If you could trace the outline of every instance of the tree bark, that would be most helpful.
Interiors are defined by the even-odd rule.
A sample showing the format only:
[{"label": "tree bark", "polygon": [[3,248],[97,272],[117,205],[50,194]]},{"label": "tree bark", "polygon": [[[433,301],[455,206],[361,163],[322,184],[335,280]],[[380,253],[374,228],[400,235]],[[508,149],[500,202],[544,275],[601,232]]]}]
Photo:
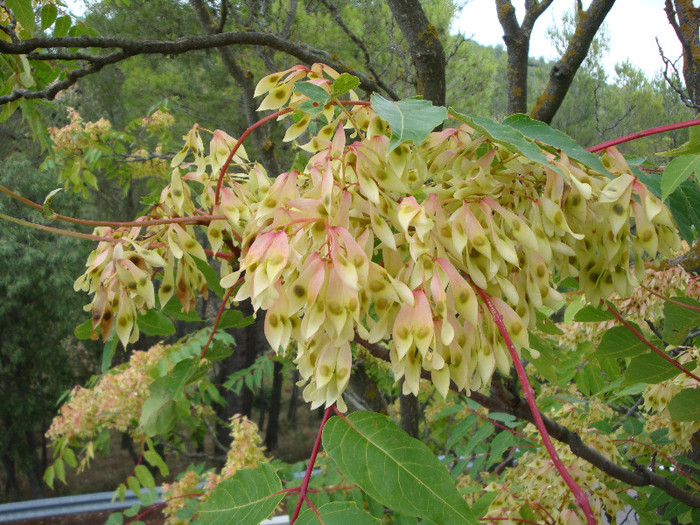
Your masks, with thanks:
[{"label": "tree bark", "polygon": [[508,82],[508,103],[507,110],[509,114],[527,112],[527,82],[529,47],[531,33],[537,19],[551,4],[554,0],[527,0],[525,4],[526,10],[522,25],[518,23],[515,10],[510,0],[496,0],[497,15],[504,32],[503,40],[506,46],[508,62],[507,78]]},{"label": "tree bark", "polygon": [[409,51],[417,73],[417,92],[435,105],[441,106],[445,105],[446,91],[445,66],[445,57],[444,50],[438,38],[437,30],[429,21],[418,0],[386,0],[393,16],[409,46]]},{"label": "tree bark", "polygon": [[551,124],[551,122],[562,103],[578,70],[588,54],[592,42],[599,29],[616,0],[593,0],[587,10],[580,10],[578,14],[578,20],[575,32],[563,56],[551,69],[549,81],[543,92],[536,101],[531,113],[532,118]]},{"label": "tree bark", "polygon": [[672,26],[682,46],[683,52],[683,73],[689,105],[694,108],[696,112],[700,112],[700,37],[699,33],[700,23],[700,9],[693,6],[692,0],[670,0],[666,0],[665,9],[669,22]]}]

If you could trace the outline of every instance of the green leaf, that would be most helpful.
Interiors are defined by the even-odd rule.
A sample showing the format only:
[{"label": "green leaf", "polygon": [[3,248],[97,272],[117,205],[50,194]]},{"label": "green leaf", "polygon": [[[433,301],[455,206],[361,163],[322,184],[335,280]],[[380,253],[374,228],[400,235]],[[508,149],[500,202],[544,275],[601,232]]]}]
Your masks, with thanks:
[{"label": "green leaf", "polygon": [[465,114],[460,114],[450,107],[450,113],[458,120],[467,124],[475,130],[494,142],[503,146],[513,152],[524,156],[530,160],[539,164],[548,166],[558,172],[568,181],[568,178],[557,168],[550,164],[538,145],[529,140],[518,130],[510,126],[496,122],[488,118]]},{"label": "green leaf", "polygon": [[197,322],[202,320],[194,309],[186,313],[182,313],[182,307],[181,303],[177,297],[173,296],[162,309],[162,312],[169,317],[173,318],[173,319],[191,322]]},{"label": "green leaf", "polygon": [[[489,454],[489,464],[493,464],[501,462],[503,454],[508,448],[514,444],[513,434],[508,431],[500,431],[494,438],[491,444],[491,448]],[[476,509],[472,509],[476,513]]]},{"label": "green leaf", "polygon": [[138,316],[137,321],[139,329],[147,335],[169,335],[175,332],[175,327],[171,320],[162,312],[154,310],[148,310],[147,312]]},{"label": "green leaf", "polygon": [[65,462],[69,467],[73,468],[77,468],[77,460],[75,454],[71,448],[65,448],[62,452],[62,457]]},{"label": "green leaf", "polygon": [[[687,308],[669,301],[666,301],[664,305],[664,317],[663,338],[666,343],[677,345],[683,343],[690,329],[700,326],[700,311]],[[673,300],[692,306],[700,308],[700,303],[692,298],[678,297],[674,297]]]},{"label": "green leaf", "polygon": [[700,420],[700,388],[689,388],[681,391],[672,398],[668,406],[668,408],[672,418],[677,421],[696,421]]},{"label": "green leaf", "polygon": [[146,450],[144,453],[144,457],[149,464],[159,469],[160,474],[165,477],[169,474],[169,470],[166,464],[163,459],[158,453],[153,450]]},{"label": "green leaf", "polygon": [[416,145],[420,145],[436,127],[440,125],[448,117],[446,108],[433,106],[429,101],[412,99],[395,102],[386,99],[379,94],[373,93],[370,100],[373,108],[382,119],[388,122],[391,128],[392,136],[389,147],[390,152],[403,142],[411,141]]},{"label": "green leaf", "polygon": [[113,333],[104,345],[101,363],[101,373],[105,374],[111,367],[112,360],[118,345],[119,338]]},{"label": "green leaf", "polygon": [[66,36],[71,26],[72,22],[70,16],[61,16],[56,19],[54,27],[53,36],[56,37],[61,37]]},{"label": "green leaf", "polygon": [[615,316],[610,312],[600,307],[595,307],[591,305],[587,305],[582,308],[574,315],[573,320],[577,322],[601,322],[615,319]]},{"label": "green leaf", "polygon": [[677,148],[661,152],[657,152],[655,155],[667,157],[685,155],[691,155],[700,154],[700,127],[696,126],[689,127],[689,140],[685,143]]},{"label": "green leaf", "polygon": [[632,359],[623,377],[622,386],[632,385],[638,383],[654,384],[674,377],[680,373],[680,371],[664,359],[655,353],[649,353],[644,355],[636,357]]},{"label": "green leaf", "polygon": [[360,85],[360,80],[356,77],[347,73],[343,73],[332,83],[332,91],[331,96],[334,98],[340,96],[357,87]]},{"label": "green leaf", "polygon": [[55,474],[55,470],[53,464],[46,469],[43,478],[46,484],[53,490],[54,486]]},{"label": "green leaf", "polygon": [[481,443],[494,432],[495,428],[492,424],[485,424],[473,433],[464,447],[459,447],[457,451],[461,457],[468,457],[472,455],[472,452],[477,445]]},{"label": "green leaf", "polygon": [[326,104],[330,101],[331,95],[325,90],[319,86],[310,82],[297,82],[294,86],[294,90],[308,97],[313,102],[317,103],[322,106]]},{"label": "green leaf", "polygon": [[685,181],[671,195],[668,200],[667,205],[671,210],[674,219],[678,226],[681,237],[689,243],[692,244],[700,228],[700,191],[694,181]]},{"label": "green leaf", "polygon": [[[545,379],[554,383],[558,383],[558,374],[557,359],[555,353],[550,345],[533,333],[529,331],[529,344],[531,348],[540,353],[539,357],[535,359],[530,356],[529,362],[531,362],[536,369],[538,373],[542,375]],[[530,355],[529,348],[524,350]]]},{"label": "green leaf", "polygon": [[494,491],[489,491],[491,492],[487,492],[482,496],[473,504],[472,509],[474,515],[478,518],[483,518],[486,514],[490,506],[494,499],[498,496],[498,492]]},{"label": "green leaf", "polygon": [[211,361],[217,361],[222,360],[228,357],[233,354],[233,348],[229,345],[220,343],[210,345],[204,357]]},{"label": "green leaf", "polygon": [[[380,521],[362,510],[354,502],[341,501],[337,501],[324,504],[317,509],[323,524],[328,525],[379,525]],[[307,508],[299,516],[294,525],[318,525],[319,519],[311,508]]]},{"label": "green leaf", "polygon": [[135,476],[129,476],[126,481],[128,488],[132,491],[134,495],[140,499],[141,491],[141,486],[138,480]]},{"label": "green leaf", "polygon": [[63,458],[59,458],[55,461],[54,465],[55,477],[60,481],[64,483],[66,482],[65,477],[65,464]]},{"label": "green leaf", "polygon": [[32,36],[35,24],[34,19],[34,12],[32,6],[32,0],[6,0],[5,3],[6,7],[12,10],[17,20],[22,26],[23,30],[27,32],[30,38]]},{"label": "green leaf", "polygon": [[446,450],[451,450],[457,442],[458,443],[473,427],[477,420],[477,416],[471,413],[469,416],[461,420],[455,427],[450,434],[445,446]]},{"label": "green leaf", "polygon": [[152,475],[146,466],[139,464],[134,468],[134,472],[139,482],[143,487],[151,489],[155,489],[155,481]]},{"label": "green leaf", "polygon": [[122,525],[123,523],[123,517],[122,513],[114,513],[109,515],[108,519],[105,523],[105,525]]},{"label": "green leaf", "polygon": [[516,129],[529,138],[554,147],[563,151],[569,157],[591,168],[600,173],[612,178],[612,176],[597,156],[589,152],[583,148],[569,136],[562,132],[551,127],[543,122],[535,120],[524,114],[515,114],[506,118],[502,123]]},{"label": "green leaf", "polygon": [[91,338],[92,330],[92,321],[93,320],[89,319],[77,326],[74,330],[74,334],[77,339],[84,340]]},{"label": "green leaf", "polygon": [[257,525],[272,514],[284,495],[279,493],[282,489],[281,481],[275,472],[272,466],[267,463],[263,463],[255,469],[244,469],[239,471],[233,476],[220,482],[206,501],[199,505],[200,522],[210,525]]},{"label": "green leaf", "polygon": [[204,276],[207,283],[208,289],[215,293],[219,298],[223,298],[224,294],[224,289],[219,285],[220,278],[216,272],[207,262],[197,258],[198,257],[192,257],[197,267]]},{"label": "green leaf", "polygon": [[536,313],[536,325],[537,329],[546,334],[551,335],[562,335],[563,333],[559,327],[546,315],[542,312],[538,310]]},{"label": "green leaf", "polygon": [[[637,337],[634,333],[624,326],[614,326],[605,332],[594,355],[598,358],[616,358],[635,357],[644,354],[649,347]],[[632,325],[638,330],[636,325]]]},{"label": "green leaf", "polygon": [[666,200],[670,194],[674,192],[677,187],[692,175],[700,170],[700,156],[693,155],[680,157],[673,159],[667,166],[662,175],[661,180],[662,200]]},{"label": "green leaf", "polygon": [[230,328],[242,328],[248,326],[254,322],[254,318],[251,316],[245,316],[241,311],[235,310],[228,310],[223,313],[216,330],[222,330]]},{"label": "green leaf", "polygon": [[161,392],[157,392],[150,395],[144,403],[139,423],[139,427],[147,436],[162,435],[166,434],[171,430],[174,425],[176,417],[176,404],[174,400]]},{"label": "green leaf", "polygon": [[204,376],[208,370],[208,366],[202,366],[198,357],[180,360],[167,375],[156,380],[150,385],[150,389],[154,394],[161,393],[174,400],[179,400],[184,394],[185,387]]},{"label": "green leaf", "polygon": [[325,450],[335,461],[342,473],[380,503],[403,514],[429,519],[437,523],[477,524],[478,522],[452,482],[450,474],[425,444],[409,436],[387,417],[375,413],[359,411],[351,414],[346,418],[333,417],[326,423],[322,437]]},{"label": "green leaf", "polygon": [[58,11],[56,6],[52,4],[45,4],[42,8],[40,13],[41,23],[41,30],[43,31],[50,27],[56,20]]}]

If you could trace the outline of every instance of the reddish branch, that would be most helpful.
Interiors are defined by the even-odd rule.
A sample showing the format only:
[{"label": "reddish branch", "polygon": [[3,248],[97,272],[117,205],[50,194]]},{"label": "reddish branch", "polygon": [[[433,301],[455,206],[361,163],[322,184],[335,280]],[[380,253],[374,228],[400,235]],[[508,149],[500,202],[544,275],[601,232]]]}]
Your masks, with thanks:
[{"label": "reddish branch", "polygon": [[700,383],[700,377],[697,376],[684,367],[679,363],[670,357],[664,352],[649,341],[641,333],[622,317],[615,307],[610,301],[606,301],[609,310],[616,318],[623,325],[629,330],[643,343],[659,356],[681,372],[690,377],[699,383]]},{"label": "reddish branch", "polygon": [[549,436],[541,414],[537,408],[534,390],[531,385],[521,361],[506,328],[500,313],[495,307],[489,296],[480,287],[474,287],[489,311],[505,342],[522,386],[524,395],[533,416],[544,445],[557,470],[573,494],[579,506],[583,511],[589,525],[593,525],[597,523],[588,499],[582,489],[576,482],[560,458]]}]

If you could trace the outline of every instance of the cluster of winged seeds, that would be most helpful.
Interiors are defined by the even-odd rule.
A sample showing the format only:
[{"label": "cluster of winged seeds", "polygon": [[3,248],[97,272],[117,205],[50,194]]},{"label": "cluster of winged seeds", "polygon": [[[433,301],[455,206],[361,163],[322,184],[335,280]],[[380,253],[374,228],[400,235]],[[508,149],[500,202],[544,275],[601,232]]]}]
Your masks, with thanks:
[{"label": "cluster of winged seeds", "polygon": [[[188,135],[186,147],[174,160],[171,180],[144,226],[100,233],[119,238],[120,243],[102,242],[89,259],[87,272],[75,285],[94,293],[93,326],[105,335],[111,330],[113,313],[122,343],[134,338],[136,313],[154,304],[152,274],[163,275],[158,294],[162,305],[175,292],[185,310],[192,308],[196,291],[206,292],[206,284],[196,261],[219,252],[223,289],[236,288],[233,301],[250,300],[255,308],[265,310],[265,334],[274,350],[291,348],[305,385],[304,396],[313,406],[343,404],[341,396],[351,373],[353,340],[388,343],[394,378],[404,378],[403,391],[417,393],[420,375],[428,376],[444,396],[453,380],[458,388],[475,389],[488,382],[495,368],[507,373],[511,365],[507,349],[493,318],[478,297],[484,290],[501,316],[517,349],[526,345],[539,308],[557,306],[562,299],[555,282],[572,275],[593,304],[615,292],[627,296],[638,283],[631,269],[635,260],[680,248],[667,208],[634,176],[621,155],[611,149],[601,158],[609,173],[603,175],[549,146],[537,144],[547,162],[537,162],[466,124],[431,133],[421,143],[401,142],[372,105],[339,100],[334,94],[341,76],[325,65],[301,66],[262,79],[257,92],[266,95],[262,109],[289,108],[280,118],[293,118],[285,139],[292,140],[306,132],[312,138],[301,147],[311,155],[303,170],[270,176],[238,150],[217,191],[218,174],[235,141],[221,131],[214,132],[207,156],[197,127]],[[211,250],[205,253],[194,228],[205,229]],[[328,93],[328,103],[313,102],[318,89]],[[153,225],[153,219],[175,219],[182,222]]]}]

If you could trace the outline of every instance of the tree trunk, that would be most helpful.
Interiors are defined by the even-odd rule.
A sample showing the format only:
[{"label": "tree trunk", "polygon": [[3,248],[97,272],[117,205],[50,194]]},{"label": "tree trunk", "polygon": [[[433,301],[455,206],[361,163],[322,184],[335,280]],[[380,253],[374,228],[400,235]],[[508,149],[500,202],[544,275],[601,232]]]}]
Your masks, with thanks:
[{"label": "tree trunk", "polygon": [[401,395],[400,400],[401,424],[402,429],[412,437],[417,438],[419,433],[419,420],[420,418],[418,401],[417,397],[412,394],[408,394],[406,395]]},{"label": "tree trunk", "polygon": [[386,0],[395,20],[408,44],[412,60],[416,68],[417,76],[417,92],[437,106],[445,105],[446,90],[445,69],[445,55],[435,27],[429,22],[418,0]]},{"label": "tree trunk", "polygon": [[665,7],[667,17],[675,32],[682,46],[683,52],[683,75],[686,88],[687,98],[686,104],[695,109],[696,112],[700,112],[700,37],[699,33],[700,23],[700,9],[693,6],[692,0],[674,0],[673,5],[671,0],[666,0]]}]

